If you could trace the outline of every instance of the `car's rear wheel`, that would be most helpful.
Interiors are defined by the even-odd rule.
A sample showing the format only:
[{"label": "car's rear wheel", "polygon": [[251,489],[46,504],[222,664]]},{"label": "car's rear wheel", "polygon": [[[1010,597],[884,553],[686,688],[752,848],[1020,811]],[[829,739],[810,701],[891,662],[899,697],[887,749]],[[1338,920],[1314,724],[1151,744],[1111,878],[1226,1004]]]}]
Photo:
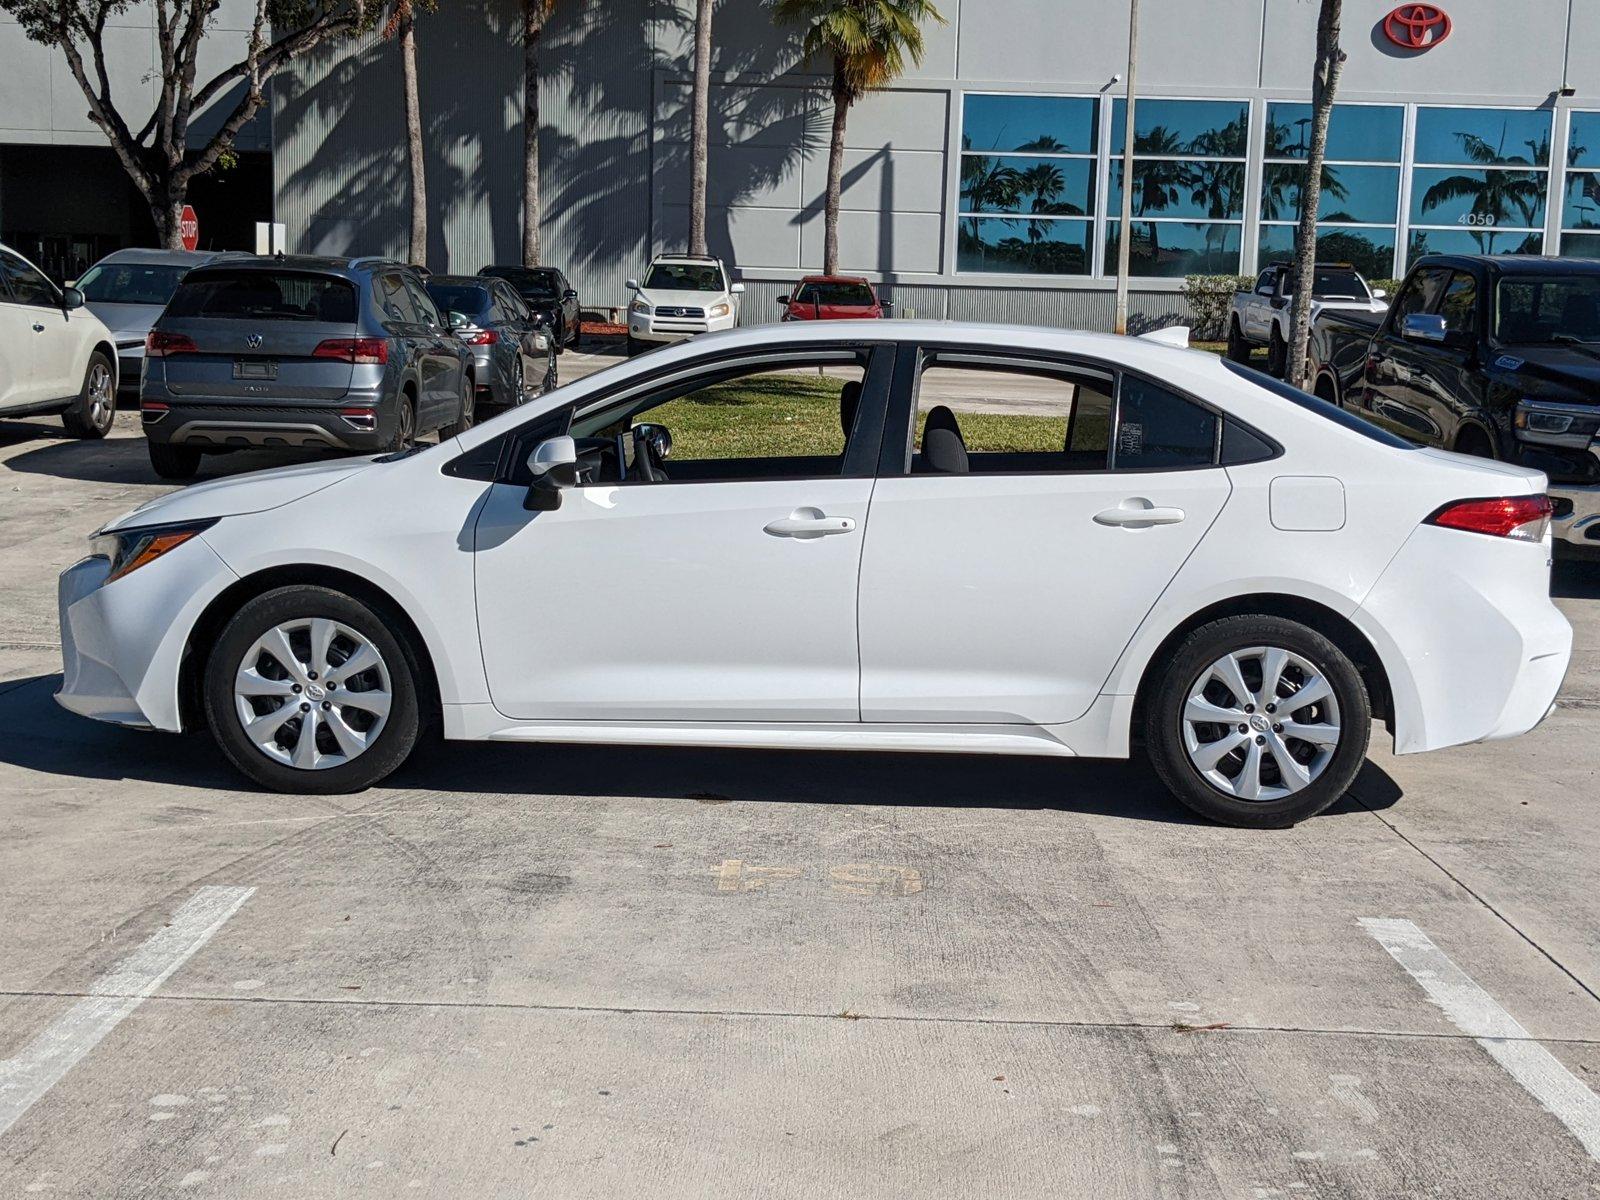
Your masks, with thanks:
[{"label": "car's rear wheel", "polygon": [[114,423],[116,404],[114,374],[111,362],[104,353],[97,351],[91,354],[80,393],[71,406],[62,413],[63,425],[68,433],[78,438],[97,439],[105,437]]},{"label": "car's rear wheel", "polygon": [[441,440],[457,437],[472,427],[475,420],[475,387],[471,377],[463,375],[457,420],[441,429],[440,434]]},{"label": "car's rear wheel", "polygon": [[383,779],[400,765],[414,748],[420,729],[416,663],[392,630],[394,623],[343,592],[301,584],[277,589],[247,602],[224,627],[206,663],[202,689],[208,726],[225,756],[248,777],[275,791],[321,794],[359,791]]},{"label": "car's rear wheel", "polygon": [[171,480],[190,479],[197,473],[201,458],[201,451],[194,447],[149,441],[147,445],[152,468],[160,478]]},{"label": "car's rear wheel", "polygon": [[388,447],[391,452],[402,452],[413,447],[416,439],[416,417],[414,400],[409,392],[402,392],[398,400],[395,426]]},{"label": "car's rear wheel", "polygon": [[1371,706],[1362,677],[1348,656],[1326,636],[1297,622],[1267,615],[1220,618],[1185,637],[1145,700],[1145,729],[1148,751],[1157,773],[1183,805],[1224,824],[1262,828],[1289,826],[1325,810],[1347,791],[1363,763],[1370,735]]},{"label": "car's rear wheel", "polygon": [[1243,364],[1248,364],[1250,356],[1250,348],[1244,337],[1240,324],[1237,319],[1231,319],[1229,325],[1227,338],[1226,357],[1232,361]]},{"label": "car's rear wheel", "polygon": [[1287,370],[1288,351],[1287,344],[1283,338],[1275,322],[1270,333],[1268,352],[1268,372],[1276,378],[1282,378]]}]

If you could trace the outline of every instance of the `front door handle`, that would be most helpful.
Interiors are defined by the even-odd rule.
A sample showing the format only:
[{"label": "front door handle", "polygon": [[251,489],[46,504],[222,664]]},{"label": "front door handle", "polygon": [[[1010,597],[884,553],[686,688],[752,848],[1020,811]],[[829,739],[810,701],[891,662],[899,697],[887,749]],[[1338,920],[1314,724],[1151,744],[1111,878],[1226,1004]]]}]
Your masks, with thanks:
[{"label": "front door handle", "polygon": [[45,331],[45,325],[38,323],[34,323],[32,326],[32,330],[37,333]]},{"label": "front door handle", "polygon": [[826,536],[853,532],[857,526],[854,519],[846,517],[832,517],[813,507],[802,507],[794,510],[788,517],[775,520],[764,526],[764,531],[770,535],[808,540]]},{"label": "front door handle", "polygon": [[1094,515],[1094,521],[1103,525],[1133,529],[1143,529],[1158,525],[1180,523],[1185,517],[1185,511],[1179,508],[1157,506],[1147,499],[1140,496],[1123,500],[1118,506],[1100,511]]}]

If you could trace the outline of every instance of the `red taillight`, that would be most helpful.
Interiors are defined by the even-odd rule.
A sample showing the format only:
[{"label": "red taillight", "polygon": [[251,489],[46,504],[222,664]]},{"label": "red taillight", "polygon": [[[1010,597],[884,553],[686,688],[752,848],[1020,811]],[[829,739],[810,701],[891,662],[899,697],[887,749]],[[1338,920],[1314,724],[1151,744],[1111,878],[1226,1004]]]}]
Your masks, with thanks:
[{"label": "red taillight", "polygon": [[386,364],[388,355],[387,342],[381,338],[342,338],[323,340],[313,351],[313,357],[332,359],[357,364]]},{"label": "red taillight", "polygon": [[480,330],[471,332],[463,332],[460,336],[465,343],[471,345],[492,345],[498,342],[498,333],[494,330]]},{"label": "red taillight", "polygon": [[1428,518],[1426,523],[1443,527],[1532,542],[1543,541],[1553,509],[1548,495],[1538,495],[1461,500],[1444,505]]},{"label": "red taillight", "polygon": [[198,349],[193,340],[185,335],[153,330],[147,334],[145,345],[145,356],[152,358],[161,358],[186,353],[197,353]]}]

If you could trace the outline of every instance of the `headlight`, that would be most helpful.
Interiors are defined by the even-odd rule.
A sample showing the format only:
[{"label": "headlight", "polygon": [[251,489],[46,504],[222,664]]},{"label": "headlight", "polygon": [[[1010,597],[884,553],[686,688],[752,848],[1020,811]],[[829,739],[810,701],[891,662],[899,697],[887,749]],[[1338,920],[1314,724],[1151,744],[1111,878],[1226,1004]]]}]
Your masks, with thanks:
[{"label": "headlight", "polygon": [[90,539],[90,556],[106,558],[111,565],[105,582],[110,583],[167,554],[215,524],[217,518],[190,523],[148,526],[93,534]]},{"label": "headlight", "polygon": [[731,305],[725,302],[721,302],[711,306],[709,310],[709,316],[713,318],[721,317],[729,315],[731,311]]},{"label": "headlight", "polygon": [[1600,431],[1600,410],[1593,405],[1565,403],[1526,397],[1519,401],[1514,414],[1514,423],[1517,430],[1530,434],[1553,436],[1570,435],[1585,439]]},{"label": "headlight", "polygon": [[631,303],[629,307],[629,311],[634,314],[641,315],[651,315],[653,311],[651,305],[641,298],[636,297]]}]

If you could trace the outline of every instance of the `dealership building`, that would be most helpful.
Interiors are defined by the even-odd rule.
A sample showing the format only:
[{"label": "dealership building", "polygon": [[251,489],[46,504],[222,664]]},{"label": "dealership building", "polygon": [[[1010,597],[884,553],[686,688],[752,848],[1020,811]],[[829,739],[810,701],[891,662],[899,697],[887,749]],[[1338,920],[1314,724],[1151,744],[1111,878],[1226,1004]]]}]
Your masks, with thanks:
[{"label": "dealership building", "polygon": [[[885,282],[903,315],[1108,327],[1118,242],[1128,26],[1124,0],[937,0],[947,23],[927,28],[924,60],[891,89],[865,97],[850,114],[840,223],[841,268]],[[1586,0],[1441,0],[1439,5],[1345,0],[1342,43],[1348,55],[1332,124],[1319,225],[1319,253],[1381,278],[1402,273],[1409,259],[1432,250],[1600,257],[1600,5]],[[1150,322],[1182,317],[1185,274],[1248,274],[1293,250],[1318,6],[1313,0],[1142,0],[1131,227],[1134,311]],[[565,267],[589,308],[615,307],[652,252],[683,249],[687,229],[688,103],[693,26],[692,0],[559,0],[542,44],[542,227],[546,261]],[[799,62],[794,32],[775,29],[761,0],[725,0],[716,11],[708,240],[747,284],[745,321],[776,319],[776,297],[821,263],[830,99],[816,64]],[[261,137],[270,151],[270,187],[235,204],[236,215],[284,222],[292,249],[337,254],[403,252],[409,204],[397,49],[376,36],[330,48],[278,77]],[[445,7],[418,22],[432,270],[469,271],[521,255],[521,55],[518,6],[493,0]],[[62,66],[52,67],[48,106],[22,104],[18,72],[0,79],[0,125],[82,107]],[[29,126],[0,140],[75,149],[94,140]],[[0,235],[20,231],[6,153],[0,145]],[[20,32],[0,25],[0,50],[10,62]],[[66,157],[49,187],[72,190]]]}]

